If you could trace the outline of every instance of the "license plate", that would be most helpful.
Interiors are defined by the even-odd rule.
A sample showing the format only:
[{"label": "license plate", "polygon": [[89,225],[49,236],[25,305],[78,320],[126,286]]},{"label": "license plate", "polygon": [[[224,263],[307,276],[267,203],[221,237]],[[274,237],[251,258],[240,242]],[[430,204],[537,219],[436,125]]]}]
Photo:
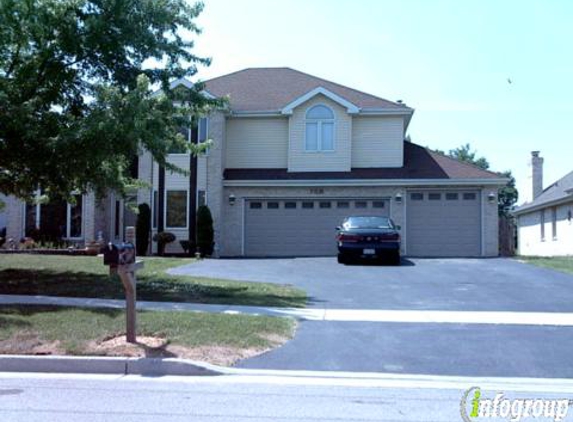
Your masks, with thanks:
[{"label": "license plate", "polygon": [[364,255],[374,255],[375,253],[375,249],[364,249],[363,252]]}]

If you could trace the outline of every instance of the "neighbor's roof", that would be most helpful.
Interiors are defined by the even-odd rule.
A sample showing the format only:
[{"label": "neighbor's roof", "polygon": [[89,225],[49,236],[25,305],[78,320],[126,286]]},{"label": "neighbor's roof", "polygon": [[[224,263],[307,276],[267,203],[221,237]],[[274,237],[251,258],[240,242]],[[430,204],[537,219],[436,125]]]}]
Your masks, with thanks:
[{"label": "neighbor's roof", "polygon": [[383,109],[409,112],[413,110],[403,104],[390,101],[332,82],[311,75],[286,67],[280,68],[249,68],[205,81],[205,88],[207,92],[217,97],[229,96],[231,110],[238,112],[277,112],[298,98],[319,87],[324,88],[352,103],[360,109],[369,110]]},{"label": "neighbor's roof", "polygon": [[573,171],[571,172],[548,187],[534,200],[519,207],[513,212],[516,214],[520,214],[547,206],[569,199],[573,202]]},{"label": "neighbor's roof", "polygon": [[503,177],[496,173],[482,169],[474,165],[459,161],[410,142],[404,141],[404,166],[399,168],[354,168],[349,172],[289,172],[285,169],[226,169],[224,173],[225,180],[307,180],[330,179],[431,179],[445,180],[449,179],[460,180],[480,180],[503,181]]}]

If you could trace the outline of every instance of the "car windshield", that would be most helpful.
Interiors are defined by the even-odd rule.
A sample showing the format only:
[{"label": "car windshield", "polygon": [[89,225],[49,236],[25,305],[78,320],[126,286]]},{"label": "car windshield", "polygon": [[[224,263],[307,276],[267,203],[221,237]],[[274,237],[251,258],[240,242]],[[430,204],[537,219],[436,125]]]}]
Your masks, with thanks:
[{"label": "car windshield", "polygon": [[394,226],[390,218],[384,217],[349,217],[344,221],[343,226],[344,230],[353,229],[393,229]]}]

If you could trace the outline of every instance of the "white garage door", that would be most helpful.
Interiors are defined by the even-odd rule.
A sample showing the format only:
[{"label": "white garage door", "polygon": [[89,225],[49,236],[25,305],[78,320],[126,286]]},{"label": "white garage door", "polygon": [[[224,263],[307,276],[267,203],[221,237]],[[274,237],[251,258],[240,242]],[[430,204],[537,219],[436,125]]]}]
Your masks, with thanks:
[{"label": "white garage door", "polygon": [[478,191],[440,192],[421,192],[409,192],[407,201],[407,254],[411,256],[447,257],[464,256],[481,256],[481,211],[480,196]]},{"label": "white garage door", "polygon": [[247,200],[245,204],[245,255],[250,256],[332,256],[336,254],[336,228],[345,217],[352,215],[372,215],[389,216],[389,201],[385,199],[324,199],[319,200],[309,199],[297,199]]}]

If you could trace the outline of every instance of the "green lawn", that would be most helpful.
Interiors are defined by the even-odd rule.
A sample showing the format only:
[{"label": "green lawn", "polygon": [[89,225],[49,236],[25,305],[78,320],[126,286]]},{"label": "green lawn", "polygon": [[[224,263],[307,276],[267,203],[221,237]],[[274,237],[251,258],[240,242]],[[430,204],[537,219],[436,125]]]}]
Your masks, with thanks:
[{"label": "green lawn", "polygon": [[[138,336],[149,336],[164,339],[169,343],[158,350],[149,350],[143,345],[138,346],[142,356],[177,356],[195,358],[221,364],[230,364],[241,358],[252,356],[282,344],[293,336],[296,324],[294,320],[290,318],[238,315],[231,315],[185,312],[149,312],[143,311],[138,313]],[[125,318],[123,310],[97,308],[87,309],[64,307],[2,305],[0,309],[0,353],[36,354],[43,353],[82,355],[124,355],[125,350],[104,350],[95,347],[107,339],[122,335],[125,331]]]},{"label": "green lawn", "polygon": [[[108,268],[103,265],[101,257],[39,255],[17,254],[0,254],[0,294],[40,295],[118,299],[125,297],[122,285],[117,277],[109,277]],[[137,296],[139,300],[154,301],[192,302],[200,303],[287,307],[305,307],[307,298],[302,290],[290,286],[261,283],[243,282],[215,279],[169,275],[165,271],[169,268],[194,262],[194,259],[164,258],[144,257],[145,268],[138,272]]]},{"label": "green lawn", "polygon": [[571,274],[573,274],[573,255],[568,257],[549,257],[551,258],[543,257],[519,257],[519,259],[525,262],[541,267],[548,268],[560,271]]}]

